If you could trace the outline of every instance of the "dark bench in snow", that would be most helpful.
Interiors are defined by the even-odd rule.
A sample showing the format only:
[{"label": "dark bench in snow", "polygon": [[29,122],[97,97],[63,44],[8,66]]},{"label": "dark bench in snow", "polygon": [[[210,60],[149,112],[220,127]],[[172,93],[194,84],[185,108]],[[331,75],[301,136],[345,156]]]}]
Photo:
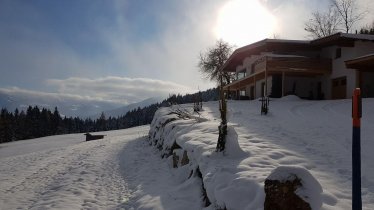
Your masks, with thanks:
[{"label": "dark bench in snow", "polygon": [[86,137],[86,141],[96,140],[99,139],[103,139],[105,135],[93,135],[89,133],[84,134]]}]

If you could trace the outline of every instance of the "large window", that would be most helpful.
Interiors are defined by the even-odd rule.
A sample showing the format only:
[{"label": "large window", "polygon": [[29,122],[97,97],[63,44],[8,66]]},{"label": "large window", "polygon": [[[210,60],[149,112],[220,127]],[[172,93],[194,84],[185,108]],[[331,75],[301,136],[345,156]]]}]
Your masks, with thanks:
[{"label": "large window", "polygon": [[337,59],[341,57],[341,48],[337,48],[336,51],[335,55],[335,59]]},{"label": "large window", "polygon": [[237,78],[238,80],[246,77],[246,69],[244,69],[238,72],[237,73]]}]

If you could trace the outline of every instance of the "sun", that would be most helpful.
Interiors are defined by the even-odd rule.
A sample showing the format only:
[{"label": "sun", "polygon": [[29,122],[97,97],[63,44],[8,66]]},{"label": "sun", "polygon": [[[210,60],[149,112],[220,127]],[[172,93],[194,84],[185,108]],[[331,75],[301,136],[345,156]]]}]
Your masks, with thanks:
[{"label": "sun", "polygon": [[267,38],[271,38],[275,34],[276,22],[276,18],[257,0],[230,0],[220,9],[214,31],[216,38],[224,40],[239,47],[257,41]]}]

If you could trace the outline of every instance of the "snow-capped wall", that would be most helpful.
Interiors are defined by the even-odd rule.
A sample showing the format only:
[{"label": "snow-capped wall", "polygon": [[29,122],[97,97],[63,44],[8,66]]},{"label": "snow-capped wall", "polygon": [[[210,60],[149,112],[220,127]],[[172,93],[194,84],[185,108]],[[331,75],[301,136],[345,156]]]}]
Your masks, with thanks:
[{"label": "snow-capped wall", "polygon": [[[228,135],[226,141],[226,150],[222,153],[215,152],[218,135],[218,129],[219,121],[204,119],[192,111],[192,107],[184,106],[173,106],[171,107],[161,108],[157,111],[151,124],[149,135],[149,143],[160,149],[162,157],[167,158],[171,167],[177,167],[175,174],[180,181],[185,181],[193,176],[201,176],[203,182],[202,185],[205,191],[201,195],[207,197],[210,202],[204,202],[210,206],[206,209],[255,210],[264,208],[265,194],[263,184],[264,180],[257,177],[258,173],[264,173],[259,170],[253,171],[252,164],[259,164],[262,160],[257,157],[251,157],[250,151],[245,151],[239,146],[237,134],[233,126],[228,126]],[[188,163],[181,164],[181,160],[185,152],[188,157]]]}]

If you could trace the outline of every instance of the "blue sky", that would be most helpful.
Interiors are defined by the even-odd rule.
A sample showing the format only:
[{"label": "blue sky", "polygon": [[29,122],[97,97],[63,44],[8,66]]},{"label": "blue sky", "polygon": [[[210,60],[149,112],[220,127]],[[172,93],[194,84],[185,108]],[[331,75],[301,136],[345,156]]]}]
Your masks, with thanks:
[{"label": "blue sky", "polygon": [[[72,94],[105,100],[113,100],[123,104],[135,102],[153,96],[166,95],[170,92],[181,93],[191,92],[199,88],[204,90],[215,85],[203,79],[197,67],[199,53],[213,44],[218,37],[214,31],[223,7],[230,1],[226,0],[71,0],[0,0],[0,89],[16,92],[22,90],[63,94]],[[275,34],[281,38],[304,39],[306,35],[302,26],[312,11],[325,6],[327,1],[287,0],[246,0],[259,3],[249,5],[260,5],[276,22],[272,34],[262,35],[260,39],[268,38]],[[229,41],[236,46],[258,41],[249,37],[245,42],[235,43],[235,39]],[[248,8],[248,13],[253,12],[257,8]],[[238,26],[246,27],[246,20]],[[360,0],[366,5],[369,0]],[[243,3],[244,0],[234,0]]]}]

